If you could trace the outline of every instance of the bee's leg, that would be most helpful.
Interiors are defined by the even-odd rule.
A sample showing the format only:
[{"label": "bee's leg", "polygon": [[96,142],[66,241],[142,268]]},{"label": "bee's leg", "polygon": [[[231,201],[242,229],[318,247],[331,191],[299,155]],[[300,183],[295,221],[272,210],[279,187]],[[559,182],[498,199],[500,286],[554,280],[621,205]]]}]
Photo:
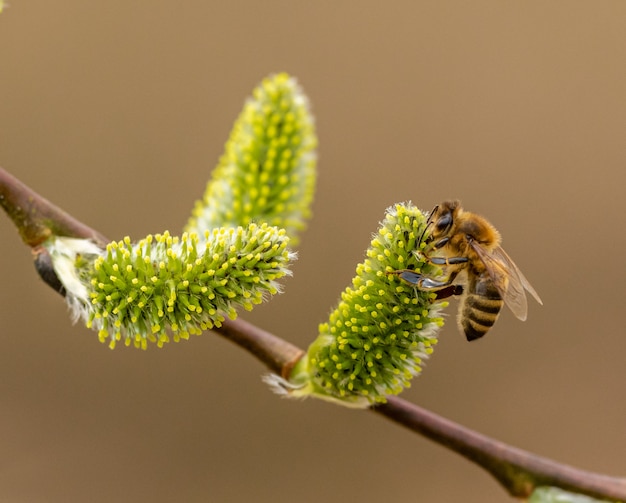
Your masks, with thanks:
[{"label": "bee's leg", "polygon": [[464,287],[459,284],[451,284],[435,292],[437,301],[443,299],[453,296],[461,296],[464,291]]},{"label": "bee's leg", "polygon": [[431,244],[434,249],[439,249],[446,245],[449,241],[450,238],[449,237],[445,237],[435,243]]},{"label": "bee's leg", "polygon": [[466,263],[470,260],[466,257],[461,256],[451,257],[442,257],[438,256],[430,257],[429,252],[433,250],[438,250],[446,245],[449,241],[449,237],[445,237],[440,240],[427,246],[424,250],[415,252],[430,264],[444,266],[451,265],[456,265]]},{"label": "bee's leg", "polygon": [[405,269],[393,272],[396,274],[405,282],[414,286],[421,291],[430,291],[436,293],[438,299],[446,298],[455,295],[461,295],[463,292],[463,285],[454,285],[453,282],[457,275],[457,271],[450,275],[450,277],[445,280],[438,280],[424,276],[412,270]]},{"label": "bee's leg", "polygon": [[448,257],[450,258],[442,257],[431,257],[425,256],[426,261],[432,264],[437,265],[445,266],[450,265],[456,265],[468,262],[470,260],[466,257]]},{"label": "bee's leg", "polygon": [[445,281],[440,281],[424,277],[421,279],[420,284],[415,287],[422,291],[430,291],[435,293],[438,300],[450,297],[451,296],[459,296],[463,294],[463,286],[459,284],[453,284],[454,277],[456,277],[456,273],[452,277]]}]

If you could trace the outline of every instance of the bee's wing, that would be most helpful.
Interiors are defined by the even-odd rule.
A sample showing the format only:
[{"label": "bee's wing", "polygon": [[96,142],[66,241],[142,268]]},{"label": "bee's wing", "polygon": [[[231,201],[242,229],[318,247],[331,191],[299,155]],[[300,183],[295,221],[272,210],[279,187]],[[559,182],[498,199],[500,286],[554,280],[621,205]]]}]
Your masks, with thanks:
[{"label": "bee's wing", "polygon": [[505,302],[518,319],[525,320],[527,315],[527,302],[524,288],[541,304],[541,300],[534,289],[516,265],[508,255],[501,247],[497,247],[491,251],[488,250],[476,242],[471,242],[472,247],[479,257],[485,266],[494,284]]},{"label": "bee's wing", "polygon": [[508,255],[501,247],[498,247],[497,252],[504,261],[508,264],[509,268],[515,271],[524,289],[527,290],[540,305],[544,305],[538,294],[517,266]]}]

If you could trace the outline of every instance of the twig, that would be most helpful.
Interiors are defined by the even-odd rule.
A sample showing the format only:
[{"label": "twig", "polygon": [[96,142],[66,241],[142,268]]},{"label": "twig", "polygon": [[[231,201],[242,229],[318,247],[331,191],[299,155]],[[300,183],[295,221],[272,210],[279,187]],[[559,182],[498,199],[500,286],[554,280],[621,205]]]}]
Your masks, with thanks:
[{"label": "twig", "polygon": [[0,204],[16,226],[25,244],[35,249],[52,235],[91,239],[102,246],[109,242],[104,236],[76,219],[49,201],[21,182],[6,171],[0,167]]},{"label": "twig", "polygon": [[456,452],[482,467],[498,480],[511,495],[522,498],[528,497],[537,486],[555,486],[569,491],[582,493],[593,497],[626,500],[626,479],[603,475],[581,470],[537,455],[495,440],[396,397],[388,397],[388,403],[372,407],[372,410]]},{"label": "twig", "polygon": [[212,329],[222,336],[247,350],[267,366],[269,370],[287,379],[293,367],[304,354],[304,351],[288,342],[241,319],[233,320],[226,319],[221,327]]},{"label": "twig", "polygon": [[[626,479],[597,474],[577,469],[497,441],[396,397],[388,397],[388,402],[369,409],[456,452],[482,467],[496,478],[513,497],[527,498],[537,486],[553,486],[599,498],[626,501]],[[37,270],[44,281],[64,296],[63,290],[45,250],[39,245],[52,234],[92,239],[101,244],[108,242],[106,238],[61,210],[0,168],[0,204],[14,221],[25,243],[35,250]],[[226,320],[221,327],[213,330],[247,350],[260,360],[273,372],[287,378],[295,364],[304,353],[301,349],[243,320]]]}]

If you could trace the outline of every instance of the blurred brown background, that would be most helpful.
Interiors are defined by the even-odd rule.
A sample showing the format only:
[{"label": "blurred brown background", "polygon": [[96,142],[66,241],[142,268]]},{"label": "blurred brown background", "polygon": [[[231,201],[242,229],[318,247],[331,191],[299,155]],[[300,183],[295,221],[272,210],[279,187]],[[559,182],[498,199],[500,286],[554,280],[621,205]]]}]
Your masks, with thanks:
[{"label": "blurred brown background", "polygon": [[[454,327],[455,304],[432,360],[404,397],[497,439],[589,470],[626,475],[626,339],[624,330],[626,138],[626,4],[622,2],[321,2],[27,1],[14,0],[0,18],[0,164],[48,198],[112,238],[180,230],[204,186],[246,96],[266,74],[284,70],[298,77],[313,103],[320,141],[319,182],[313,216],[285,294],[244,317],[304,347],[311,341],[353,273],[388,205],[409,199],[425,209],[446,198],[461,198],[467,208],[485,215],[502,231],[505,247],[544,298],[544,308],[531,302],[528,322],[520,323],[507,310],[486,339],[469,345]],[[509,498],[489,476],[460,457],[373,414],[354,412],[317,401],[291,402],[272,395],[260,380],[265,368],[240,349],[211,333],[161,350],[107,349],[86,327],[71,325],[63,300],[37,278],[29,255],[8,219],[0,215],[0,502],[112,501],[303,501],[432,501],[501,502]]]}]

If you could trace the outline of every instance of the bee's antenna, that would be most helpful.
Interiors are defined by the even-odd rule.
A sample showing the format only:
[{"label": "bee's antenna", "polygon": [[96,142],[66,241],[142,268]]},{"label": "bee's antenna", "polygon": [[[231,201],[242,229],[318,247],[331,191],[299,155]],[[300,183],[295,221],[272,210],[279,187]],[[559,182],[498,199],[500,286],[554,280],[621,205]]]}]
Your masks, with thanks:
[{"label": "bee's antenna", "polygon": [[427,221],[426,225],[419,238],[418,243],[422,243],[424,236],[429,227],[431,226],[432,222],[428,221]]},{"label": "bee's antenna", "polygon": [[418,243],[421,243],[427,231],[432,224],[433,223],[432,219],[434,215],[437,211],[439,207],[437,204],[430,213],[423,231],[422,232],[419,239]]}]

